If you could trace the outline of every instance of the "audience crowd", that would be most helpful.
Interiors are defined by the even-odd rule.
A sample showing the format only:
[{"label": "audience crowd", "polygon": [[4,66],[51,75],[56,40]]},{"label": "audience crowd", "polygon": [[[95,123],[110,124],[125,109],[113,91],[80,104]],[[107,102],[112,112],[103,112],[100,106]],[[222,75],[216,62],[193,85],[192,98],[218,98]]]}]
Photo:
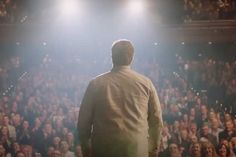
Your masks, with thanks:
[{"label": "audience crowd", "polygon": [[236,1],[234,0],[184,0],[183,15],[184,22],[190,22],[193,20],[217,20],[222,19],[226,20],[231,19],[235,19],[236,17]]},{"label": "audience crowd", "polygon": [[[42,0],[41,2],[27,0],[23,1],[19,0],[0,0],[0,23],[3,24],[21,23],[26,22],[41,22],[50,21],[59,13],[55,9],[58,2],[54,0],[50,2]],[[236,18],[236,0],[182,0],[177,2],[182,6],[177,10],[179,17],[176,17],[180,20],[184,22],[190,22],[196,20],[222,20],[220,19],[226,20],[230,19],[232,20]],[[164,9],[170,9],[169,7]],[[175,20],[174,18],[169,20]]]},{"label": "audience crowd", "polygon": [[[29,68],[24,72],[21,67],[21,59],[18,55],[0,62],[0,87],[2,92],[0,99],[0,157],[41,157],[82,157],[78,133],[76,129],[79,106],[85,89],[89,80],[97,74],[109,67],[110,63],[107,59],[101,61],[97,60],[81,59],[69,56],[59,60],[48,55],[46,55],[40,65],[36,65]],[[164,126],[159,154],[160,157],[232,157],[236,156],[236,106],[235,102],[236,86],[236,60],[218,60],[204,56],[200,59],[190,59],[180,55],[176,55],[174,61],[170,64],[166,62],[160,62],[154,58],[143,60],[137,57],[139,64],[134,63],[133,68],[151,78],[157,88],[163,112]],[[13,82],[12,80],[17,76],[10,74],[20,70],[24,73]]]}]

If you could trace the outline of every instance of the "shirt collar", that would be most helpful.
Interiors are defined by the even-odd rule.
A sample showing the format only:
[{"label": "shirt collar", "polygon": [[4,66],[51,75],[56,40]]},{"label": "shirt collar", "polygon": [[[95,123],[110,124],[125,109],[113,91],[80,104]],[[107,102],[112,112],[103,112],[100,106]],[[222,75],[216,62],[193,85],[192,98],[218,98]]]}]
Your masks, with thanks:
[{"label": "shirt collar", "polygon": [[131,66],[129,65],[125,65],[123,66],[117,66],[113,67],[111,71],[115,71],[124,70],[131,69]]}]

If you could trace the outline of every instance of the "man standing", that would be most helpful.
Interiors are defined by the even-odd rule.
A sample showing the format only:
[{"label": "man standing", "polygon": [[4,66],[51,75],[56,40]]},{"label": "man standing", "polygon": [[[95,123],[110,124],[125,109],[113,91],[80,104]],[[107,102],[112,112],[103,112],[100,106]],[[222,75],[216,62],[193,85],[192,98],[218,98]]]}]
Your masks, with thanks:
[{"label": "man standing", "polygon": [[78,121],[78,129],[80,137],[83,155],[85,157],[143,157],[154,156],[160,144],[161,129],[163,125],[162,118],[162,114],[159,100],[155,88],[150,80],[144,76],[130,69],[130,65],[132,61],[134,53],[134,49],[132,43],[127,40],[118,40],[112,44],[112,55],[113,67],[111,71],[107,73],[98,76],[90,82],[85,93],[80,109]]}]

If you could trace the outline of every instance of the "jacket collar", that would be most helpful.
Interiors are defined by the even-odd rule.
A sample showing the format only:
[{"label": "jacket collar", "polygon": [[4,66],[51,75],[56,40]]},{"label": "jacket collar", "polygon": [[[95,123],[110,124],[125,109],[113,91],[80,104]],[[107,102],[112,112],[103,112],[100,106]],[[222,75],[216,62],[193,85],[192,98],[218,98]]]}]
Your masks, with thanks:
[{"label": "jacket collar", "polygon": [[129,65],[127,66],[113,66],[112,70],[110,71],[115,71],[126,70],[131,69],[131,66]]}]

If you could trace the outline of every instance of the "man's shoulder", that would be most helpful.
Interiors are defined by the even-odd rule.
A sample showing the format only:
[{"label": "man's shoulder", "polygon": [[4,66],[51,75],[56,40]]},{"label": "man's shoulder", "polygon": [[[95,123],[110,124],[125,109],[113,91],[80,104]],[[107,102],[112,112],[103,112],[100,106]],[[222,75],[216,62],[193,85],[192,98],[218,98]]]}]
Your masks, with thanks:
[{"label": "man's shoulder", "polygon": [[100,74],[92,78],[89,83],[90,85],[94,85],[98,83],[99,82],[103,81],[107,78],[109,77],[110,73],[111,72],[106,72],[101,74]]},{"label": "man's shoulder", "polygon": [[150,88],[153,84],[150,78],[149,78],[143,74],[140,73],[134,70],[131,71],[133,72],[131,72],[133,76],[132,75],[133,81],[134,81],[138,82],[142,84],[148,85],[149,87]]},{"label": "man's shoulder", "polygon": [[96,77],[93,78],[90,83],[93,84],[98,84],[106,82],[106,83],[111,82],[115,80],[124,79],[124,78],[128,80],[132,80],[133,82],[137,82],[148,85],[149,87],[152,83],[152,81],[146,76],[134,70],[130,69],[126,71],[125,72],[124,74],[120,74],[119,72],[119,74],[113,71],[109,71],[96,76]]},{"label": "man's shoulder", "polygon": [[108,71],[108,72],[103,73],[96,76],[90,81],[95,82],[106,78],[109,77],[109,76],[111,72]]},{"label": "man's shoulder", "polygon": [[141,78],[147,81],[151,81],[148,77],[143,74],[140,73],[134,70],[131,71],[135,74],[133,75],[136,75]]}]

